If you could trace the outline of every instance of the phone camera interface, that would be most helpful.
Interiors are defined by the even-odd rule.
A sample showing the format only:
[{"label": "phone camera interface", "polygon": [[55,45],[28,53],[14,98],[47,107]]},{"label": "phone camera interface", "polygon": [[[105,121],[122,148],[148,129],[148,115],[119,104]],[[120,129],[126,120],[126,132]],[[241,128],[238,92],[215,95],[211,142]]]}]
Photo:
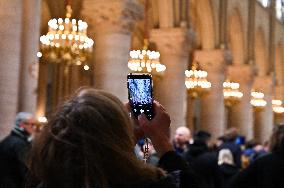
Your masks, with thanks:
[{"label": "phone camera interface", "polygon": [[133,112],[136,118],[142,113],[144,113],[147,117],[148,119],[152,119],[153,114],[152,113],[152,92],[151,79],[128,79],[129,89],[129,97]]}]

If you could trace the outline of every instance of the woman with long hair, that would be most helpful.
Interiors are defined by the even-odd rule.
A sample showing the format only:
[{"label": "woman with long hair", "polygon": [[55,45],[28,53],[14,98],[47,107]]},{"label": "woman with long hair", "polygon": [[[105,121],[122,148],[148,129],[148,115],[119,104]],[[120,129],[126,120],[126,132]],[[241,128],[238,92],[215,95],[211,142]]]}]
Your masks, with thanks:
[{"label": "woman with long hair", "polygon": [[[186,187],[190,184],[194,184],[194,180],[190,174],[187,166],[182,159],[175,155],[169,137],[169,133],[170,119],[164,108],[158,103],[154,101],[154,108],[155,118],[149,122],[143,113],[138,119],[138,125],[142,130],[144,135],[150,138],[156,150],[161,157],[160,162],[160,166],[165,170],[145,164],[136,158],[134,151],[134,147],[136,138],[134,132],[133,124],[125,107],[118,98],[108,93],[90,88],[79,90],[70,100],[69,100],[62,105],[52,119],[35,140],[30,155],[29,165],[31,174],[30,180],[27,187],[57,188],[102,188],[175,187]],[[175,173],[172,176],[171,172],[178,172],[178,178]]]}]

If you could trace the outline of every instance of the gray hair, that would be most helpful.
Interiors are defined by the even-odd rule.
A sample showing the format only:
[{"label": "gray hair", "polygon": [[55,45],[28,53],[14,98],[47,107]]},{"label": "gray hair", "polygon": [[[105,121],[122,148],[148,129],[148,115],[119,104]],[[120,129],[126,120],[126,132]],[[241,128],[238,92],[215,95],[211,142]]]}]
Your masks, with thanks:
[{"label": "gray hair", "polygon": [[33,114],[32,114],[28,112],[19,112],[16,116],[15,123],[15,127],[19,127],[22,122],[28,119],[33,118],[34,118]]}]

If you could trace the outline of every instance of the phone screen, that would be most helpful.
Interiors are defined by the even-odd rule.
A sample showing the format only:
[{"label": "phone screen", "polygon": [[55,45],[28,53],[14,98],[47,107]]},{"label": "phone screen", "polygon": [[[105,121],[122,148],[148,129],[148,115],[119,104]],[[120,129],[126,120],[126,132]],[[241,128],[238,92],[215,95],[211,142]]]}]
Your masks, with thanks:
[{"label": "phone screen", "polygon": [[128,84],[128,94],[129,100],[132,110],[132,111],[136,118],[142,113],[144,113],[150,121],[153,117],[153,108],[152,87],[152,78],[150,74],[130,74],[129,73],[127,82]]}]

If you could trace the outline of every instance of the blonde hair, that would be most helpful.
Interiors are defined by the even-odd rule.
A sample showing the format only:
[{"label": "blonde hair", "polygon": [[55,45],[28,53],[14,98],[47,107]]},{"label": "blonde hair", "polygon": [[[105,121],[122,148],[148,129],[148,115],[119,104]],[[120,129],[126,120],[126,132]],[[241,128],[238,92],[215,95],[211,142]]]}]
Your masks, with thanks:
[{"label": "blonde hair", "polygon": [[227,164],[234,165],[234,161],[233,156],[230,150],[228,149],[223,149],[219,151],[218,160],[218,165]]}]

